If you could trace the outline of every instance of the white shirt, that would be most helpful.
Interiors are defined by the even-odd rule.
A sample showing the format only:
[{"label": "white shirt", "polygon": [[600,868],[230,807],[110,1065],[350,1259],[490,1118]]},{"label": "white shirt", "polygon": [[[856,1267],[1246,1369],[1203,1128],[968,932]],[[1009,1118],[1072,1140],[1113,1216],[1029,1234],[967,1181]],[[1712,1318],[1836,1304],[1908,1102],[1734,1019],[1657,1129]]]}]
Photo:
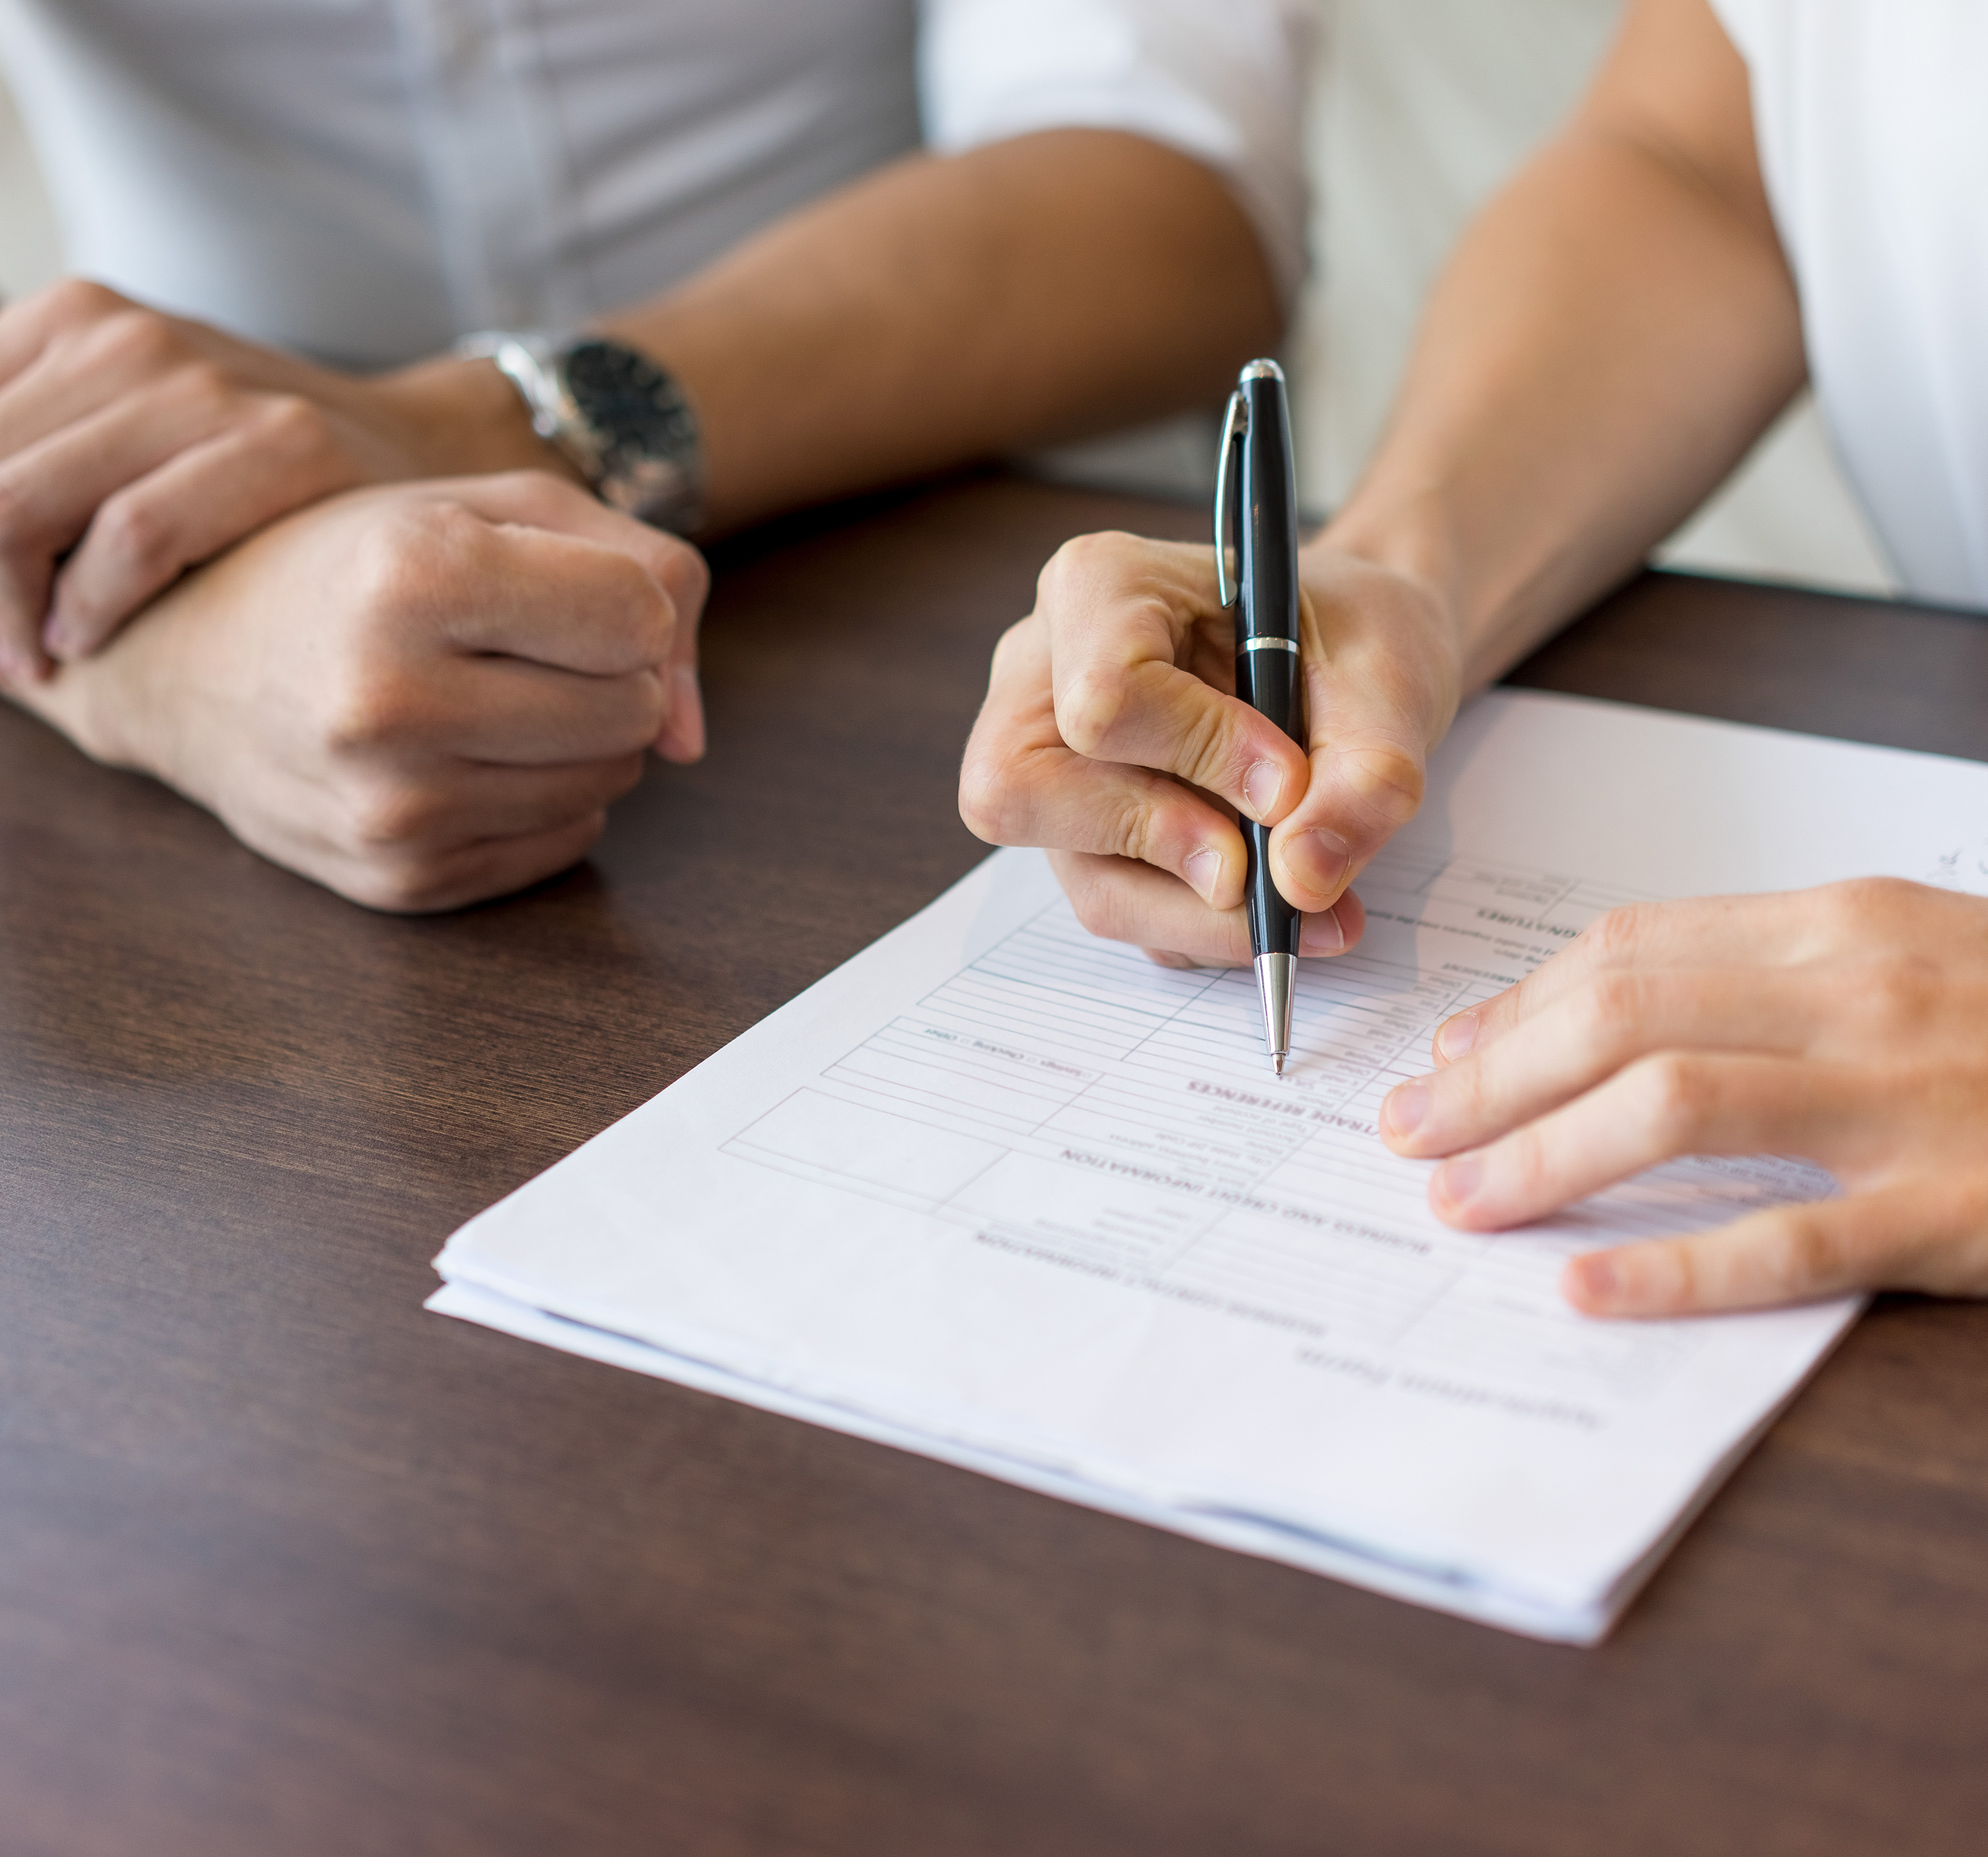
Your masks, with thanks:
[{"label": "white shirt", "polygon": [[1799,289],[1810,375],[1842,462],[1908,591],[1927,600],[1988,608],[1988,5],[1978,0],[1714,0],[1724,25],[1749,66],[1756,140],[1770,203]]},{"label": "white shirt", "polygon": [[1312,0],[0,0],[0,49],[63,226],[69,266],[148,302],[289,347],[354,364],[389,364],[438,350],[472,328],[569,324],[664,289],[789,210],[921,144],[948,152],[1040,129],[1074,125],[1131,130],[1185,152],[1221,172],[1250,215],[1287,298],[1303,272],[1305,190],[1298,131]]}]

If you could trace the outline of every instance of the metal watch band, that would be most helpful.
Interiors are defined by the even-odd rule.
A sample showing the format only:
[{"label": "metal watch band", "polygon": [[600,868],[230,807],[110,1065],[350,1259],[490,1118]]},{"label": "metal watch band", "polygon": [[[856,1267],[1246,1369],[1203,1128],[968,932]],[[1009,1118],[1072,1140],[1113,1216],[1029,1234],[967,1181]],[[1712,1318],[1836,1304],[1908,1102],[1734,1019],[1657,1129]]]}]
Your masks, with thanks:
[{"label": "metal watch band", "polygon": [[693,533],[702,522],[703,496],[702,452],[695,416],[677,381],[645,355],[607,337],[565,332],[496,330],[471,334],[457,344],[456,353],[465,358],[490,359],[512,382],[531,414],[533,430],[568,459],[601,501],[654,526],[683,534]]}]

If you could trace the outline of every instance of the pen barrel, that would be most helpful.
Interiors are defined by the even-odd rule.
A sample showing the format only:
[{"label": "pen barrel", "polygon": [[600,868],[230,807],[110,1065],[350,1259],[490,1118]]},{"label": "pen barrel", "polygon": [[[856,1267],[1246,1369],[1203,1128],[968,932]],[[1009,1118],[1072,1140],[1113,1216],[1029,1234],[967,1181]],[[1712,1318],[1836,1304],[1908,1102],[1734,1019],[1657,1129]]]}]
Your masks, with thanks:
[{"label": "pen barrel", "polygon": [[1246,901],[1253,953],[1298,953],[1302,913],[1285,899],[1271,878],[1268,853],[1268,828],[1254,822],[1243,821],[1242,827],[1249,852],[1246,874]]},{"label": "pen barrel", "polygon": [[[1244,400],[1247,418],[1238,449],[1235,513],[1237,556],[1236,694],[1303,748],[1305,742],[1300,657],[1280,644],[1299,639],[1297,530],[1293,460],[1287,404],[1283,381],[1273,369],[1259,374],[1248,370],[1236,390]],[[1245,887],[1253,952],[1297,953],[1301,915],[1278,891],[1270,873],[1267,828],[1246,820],[1242,824],[1249,852]]]},{"label": "pen barrel", "polygon": [[[1268,852],[1269,828],[1253,821],[1241,822],[1249,853],[1246,868],[1246,896],[1253,952],[1297,953],[1301,914],[1277,890],[1271,876]],[[1302,746],[1303,739],[1299,659],[1295,654],[1276,648],[1238,651],[1236,667],[1237,694]]]}]

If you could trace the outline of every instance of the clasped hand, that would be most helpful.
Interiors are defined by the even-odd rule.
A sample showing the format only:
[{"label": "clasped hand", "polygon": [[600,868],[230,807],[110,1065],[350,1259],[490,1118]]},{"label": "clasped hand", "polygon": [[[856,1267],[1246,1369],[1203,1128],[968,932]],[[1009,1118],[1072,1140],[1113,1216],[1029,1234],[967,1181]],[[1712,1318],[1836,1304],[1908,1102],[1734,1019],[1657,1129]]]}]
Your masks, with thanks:
[{"label": "clasped hand", "polygon": [[[1988,1294],[1988,903],[1893,881],[1868,881],[1790,895],[1692,901],[1616,912],[1519,986],[1441,1028],[1434,1074],[1395,1090],[1383,1106],[1382,1135],[1398,1153],[1435,1160],[1430,1204],[1451,1225],[1488,1231],[1536,1220],[1658,1162],[1684,1155],[1773,1152],[1812,1160],[1835,1173],[1842,1196],[1756,1213],[1715,1231],[1591,1253],[1569,1264],[1564,1290],[1594,1315],[1673,1315],[1890,1286]],[[990,842],[1046,845],[1079,918],[1094,934],[1137,943],[1168,964],[1240,964],[1249,959],[1238,813],[1269,824],[1274,881],[1306,912],[1303,952],[1330,956],[1357,940],[1364,918],[1347,884],[1419,803],[1426,754],[1449,724],[1465,678],[1462,650],[1435,593],[1415,580],[1317,544],[1302,559],[1307,755],[1233,696],[1232,616],[1218,605],[1209,550],[1101,535],[1067,545],[1043,573],[1036,610],[1003,638],[962,770],[962,815]]]},{"label": "clasped hand", "polygon": [[[347,488],[454,472],[552,465],[506,382],[470,364],[445,363],[370,380],[347,376],[134,303],[99,285],[68,279],[0,313],[0,685],[18,688],[57,662],[84,658],[181,574],[277,518]],[[432,403],[445,386],[451,404]]]},{"label": "clasped hand", "polygon": [[1244,910],[1245,851],[1238,813],[1270,826],[1272,874],[1284,895],[1306,912],[1300,945],[1306,955],[1334,954],[1357,942],[1364,921],[1348,886],[1373,854],[1420,804],[1427,752],[1453,717],[1459,690],[1456,660],[1435,600],[1413,583],[1341,555],[1314,558],[1301,600],[1309,753],[1234,695],[1232,614],[1219,605],[1210,550],[1106,533],[1067,543],[1043,572],[1036,610],[1003,637],[995,657],[989,692],[965,753],[960,807],[968,827],[990,843],[1046,845],[1079,918],[1096,935],[1135,942],[1164,964],[1246,964],[1250,956]]},{"label": "clasped hand", "polygon": [[646,749],[687,762],[703,753],[704,729],[695,670],[696,630],[708,575],[689,546],[606,509],[580,489],[543,474],[515,474],[350,491],[284,518],[181,580],[103,650],[14,693],[98,759],[151,773],[212,810],[250,847],[359,902],[392,910],[437,910],[508,891],[563,869],[583,857],[604,827],[606,807],[640,780]]}]

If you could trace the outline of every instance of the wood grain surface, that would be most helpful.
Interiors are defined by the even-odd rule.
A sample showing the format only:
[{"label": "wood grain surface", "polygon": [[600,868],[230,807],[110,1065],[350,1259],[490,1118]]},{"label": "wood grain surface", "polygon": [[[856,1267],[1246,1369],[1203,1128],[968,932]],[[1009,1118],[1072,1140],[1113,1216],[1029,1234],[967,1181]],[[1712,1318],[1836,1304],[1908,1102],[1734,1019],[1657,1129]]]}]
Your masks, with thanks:
[{"label": "wood grain surface", "polygon": [[[1086,1857],[1376,1852],[1522,1857],[1978,1852],[1988,1832],[1988,1309],[1885,1300],[1716,1500],[1604,1647],[1550,1649],[422,1312],[431,1256],[454,1226],[571,1148],[928,900],[980,854],[954,813],[955,772],[992,644],[1059,540],[1103,525],[1200,536],[1200,512],[986,478],[788,526],[725,553],[705,648],[713,753],[695,770],[655,770],[587,867],[518,898],[434,921],[370,916],[259,861],[158,786],[91,766],[23,715],[0,706],[0,1842],[4,1857],[368,1857],[368,1853]],[[1525,683],[1969,756],[1988,753],[1988,624],[1953,615],[1658,576],[1640,580],[1523,668]]]}]

